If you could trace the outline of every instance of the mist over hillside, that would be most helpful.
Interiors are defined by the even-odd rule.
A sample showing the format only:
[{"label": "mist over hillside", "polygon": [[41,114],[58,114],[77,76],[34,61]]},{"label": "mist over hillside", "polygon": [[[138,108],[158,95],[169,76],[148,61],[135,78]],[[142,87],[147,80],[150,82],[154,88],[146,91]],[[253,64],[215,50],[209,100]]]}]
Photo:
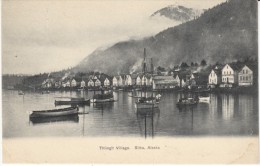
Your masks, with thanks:
[{"label": "mist over hillside", "polygon": [[209,63],[215,64],[217,62],[227,62],[239,60],[242,60],[249,57],[257,59],[257,0],[231,0],[218,5],[206,11],[198,18],[160,32],[154,36],[145,38],[140,40],[132,40],[119,42],[108,48],[101,50],[97,50],[85,58],[75,69],[79,71],[92,71],[90,70],[105,72],[109,74],[128,73],[131,71],[140,70],[140,63],[143,57],[143,48],[147,49],[147,58],[153,58],[155,66],[163,66],[168,67],[185,62],[189,63],[194,62],[200,62],[203,58]]}]

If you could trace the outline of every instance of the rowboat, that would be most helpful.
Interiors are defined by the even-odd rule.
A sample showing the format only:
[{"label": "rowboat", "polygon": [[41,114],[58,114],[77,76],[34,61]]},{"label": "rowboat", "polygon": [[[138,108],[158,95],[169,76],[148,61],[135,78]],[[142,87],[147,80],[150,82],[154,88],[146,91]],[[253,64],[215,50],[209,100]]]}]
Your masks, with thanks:
[{"label": "rowboat", "polygon": [[210,97],[199,97],[199,102],[204,102],[209,103],[210,101]]},{"label": "rowboat", "polygon": [[55,100],[55,105],[85,105],[90,104],[90,99],[80,98],[68,98],[71,100]]},{"label": "rowboat", "polygon": [[36,111],[32,111],[31,115],[30,113],[30,118],[48,117],[52,117],[61,116],[73,115],[78,114],[78,109],[79,111],[78,107],[74,107],[75,106],[71,107],[63,108],[59,109],[47,110]]},{"label": "rowboat", "polygon": [[74,115],[57,116],[51,117],[44,117],[46,118],[38,117],[30,117],[30,123],[31,121],[33,125],[36,124],[48,123],[59,122],[71,122],[78,123],[79,121],[79,116],[76,114],[72,114]]}]

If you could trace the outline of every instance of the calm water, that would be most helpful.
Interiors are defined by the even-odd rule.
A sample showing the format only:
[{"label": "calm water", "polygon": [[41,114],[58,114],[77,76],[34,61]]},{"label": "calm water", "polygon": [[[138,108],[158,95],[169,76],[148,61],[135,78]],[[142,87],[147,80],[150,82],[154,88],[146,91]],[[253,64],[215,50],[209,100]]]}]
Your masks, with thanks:
[{"label": "calm water", "polygon": [[44,119],[36,123],[30,122],[28,111],[37,110],[50,109],[55,108],[54,103],[55,97],[63,96],[66,97],[91,97],[94,92],[52,92],[49,94],[43,94],[31,92],[26,92],[25,96],[19,96],[17,91],[8,91],[3,90],[3,137],[32,137],[55,136],[83,136],[87,137],[100,136],[128,136],[147,137],[170,136],[174,137],[179,136],[241,136],[258,135],[258,100],[256,96],[240,94],[239,95],[227,94],[215,95],[217,94],[210,94],[211,99],[211,103],[199,103],[197,106],[180,109],[176,108],[176,103],[182,94],[176,92],[168,93],[161,93],[162,97],[159,106],[159,110],[155,110],[152,114],[140,113],[136,113],[134,106],[135,98],[128,97],[134,95],[140,95],[140,93],[136,94],[132,94],[132,92],[113,92],[117,102],[104,104],[86,106],[78,108],[80,112],[84,112],[89,114],[78,115],[69,118],[49,119]]}]

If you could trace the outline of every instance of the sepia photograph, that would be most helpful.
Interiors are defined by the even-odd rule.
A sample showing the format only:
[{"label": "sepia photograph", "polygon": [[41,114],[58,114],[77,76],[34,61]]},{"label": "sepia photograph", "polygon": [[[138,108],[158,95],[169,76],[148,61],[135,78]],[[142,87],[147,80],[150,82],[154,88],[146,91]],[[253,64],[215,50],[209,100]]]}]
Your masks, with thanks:
[{"label": "sepia photograph", "polygon": [[2,151],[4,163],[143,163],[151,164],[162,163],[198,164],[203,163],[221,164],[234,163],[259,163],[259,142],[258,53],[258,0],[109,0],[77,0],[34,0],[2,0]]}]

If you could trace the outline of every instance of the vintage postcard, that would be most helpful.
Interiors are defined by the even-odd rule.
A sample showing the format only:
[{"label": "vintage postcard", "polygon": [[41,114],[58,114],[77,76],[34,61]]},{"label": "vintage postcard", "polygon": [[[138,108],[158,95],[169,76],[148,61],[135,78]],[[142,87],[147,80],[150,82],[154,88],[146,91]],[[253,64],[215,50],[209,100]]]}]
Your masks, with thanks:
[{"label": "vintage postcard", "polygon": [[2,0],[2,147],[3,163],[79,163],[92,164],[103,163],[180,164],[245,164],[259,163],[259,117],[258,74],[258,2],[254,0],[108,0],[56,0],[52,1],[44,0]]}]

